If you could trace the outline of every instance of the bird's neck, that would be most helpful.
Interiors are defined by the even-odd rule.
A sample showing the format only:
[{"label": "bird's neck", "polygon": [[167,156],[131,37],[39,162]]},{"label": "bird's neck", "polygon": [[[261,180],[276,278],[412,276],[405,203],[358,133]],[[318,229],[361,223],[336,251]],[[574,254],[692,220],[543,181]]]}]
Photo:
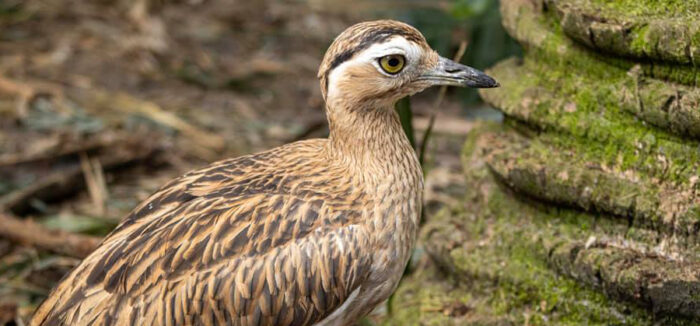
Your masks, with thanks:
[{"label": "bird's neck", "polygon": [[328,149],[331,159],[339,161],[347,165],[356,175],[362,177],[364,183],[380,183],[387,180],[393,180],[397,181],[407,178],[422,182],[422,173],[415,152],[403,130],[397,113],[391,105],[384,107],[366,105],[361,107],[357,105],[349,107],[328,107],[327,111],[330,130]]}]

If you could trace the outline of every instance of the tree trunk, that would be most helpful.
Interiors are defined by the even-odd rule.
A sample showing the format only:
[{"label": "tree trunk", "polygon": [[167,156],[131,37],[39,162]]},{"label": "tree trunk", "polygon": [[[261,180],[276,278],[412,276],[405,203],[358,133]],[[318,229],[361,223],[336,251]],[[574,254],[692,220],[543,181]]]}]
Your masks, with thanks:
[{"label": "tree trunk", "polygon": [[462,153],[468,192],[462,204],[430,218],[422,233],[421,243],[440,270],[430,267],[405,279],[392,302],[392,325],[535,325],[539,324],[636,325],[696,325],[700,320],[700,98],[696,65],[700,28],[695,18],[700,11],[695,1],[679,2],[572,0],[502,0],[501,7],[505,28],[525,47],[525,59],[508,59],[488,71],[503,87],[480,92],[483,98],[506,115],[504,124],[484,124],[472,131]]}]

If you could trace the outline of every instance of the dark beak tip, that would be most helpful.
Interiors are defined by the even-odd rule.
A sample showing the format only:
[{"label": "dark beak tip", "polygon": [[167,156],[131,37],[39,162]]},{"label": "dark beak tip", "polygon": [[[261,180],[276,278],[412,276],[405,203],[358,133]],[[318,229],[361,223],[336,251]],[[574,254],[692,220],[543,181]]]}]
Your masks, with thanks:
[{"label": "dark beak tip", "polygon": [[494,79],[489,76],[484,76],[481,81],[477,83],[476,87],[479,88],[495,88],[500,87],[500,83],[499,83]]},{"label": "dark beak tip", "polygon": [[485,83],[487,88],[493,88],[500,87],[500,83],[497,81],[492,77],[485,74],[484,75],[484,76],[487,82]]},{"label": "dark beak tip", "polygon": [[485,74],[484,75],[485,83],[483,84],[486,84],[486,88],[495,88],[500,87],[500,83],[497,81],[492,77]]},{"label": "dark beak tip", "polygon": [[500,87],[500,83],[499,83],[492,77],[483,72],[477,70],[477,74],[473,80],[473,87],[480,88],[493,88]]}]

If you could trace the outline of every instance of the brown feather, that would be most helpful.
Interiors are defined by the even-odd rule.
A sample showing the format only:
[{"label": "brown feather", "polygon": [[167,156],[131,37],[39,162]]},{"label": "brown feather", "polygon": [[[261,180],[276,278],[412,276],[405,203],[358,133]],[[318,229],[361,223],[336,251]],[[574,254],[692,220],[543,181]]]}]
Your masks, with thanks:
[{"label": "brown feather", "polygon": [[[222,161],[184,175],[168,183],[133,210],[96,250],[62,280],[36,312],[29,325],[316,325],[347,325],[368,312],[385,299],[396,287],[415,240],[423,186],[422,173],[414,152],[402,131],[396,113],[389,107],[371,108],[348,98],[347,102],[329,103],[327,109],[331,131],[330,138],[296,142],[264,152]],[[426,48],[427,59],[433,55],[421,34],[408,25],[392,21],[379,21],[355,25],[339,36],[329,50],[319,72],[323,87],[327,73],[344,60],[348,60],[372,44],[399,36]],[[373,92],[372,82],[358,88],[369,95]],[[377,74],[358,67],[354,74]]]}]

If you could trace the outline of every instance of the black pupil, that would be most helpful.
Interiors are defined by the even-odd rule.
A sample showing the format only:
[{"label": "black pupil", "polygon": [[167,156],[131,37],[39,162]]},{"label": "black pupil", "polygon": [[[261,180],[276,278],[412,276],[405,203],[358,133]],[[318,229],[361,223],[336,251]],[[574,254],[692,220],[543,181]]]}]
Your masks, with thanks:
[{"label": "black pupil", "polygon": [[390,58],[388,62],[389,66],[394,67],[398,66],[399,64],[399,59],[395,58]]}]

